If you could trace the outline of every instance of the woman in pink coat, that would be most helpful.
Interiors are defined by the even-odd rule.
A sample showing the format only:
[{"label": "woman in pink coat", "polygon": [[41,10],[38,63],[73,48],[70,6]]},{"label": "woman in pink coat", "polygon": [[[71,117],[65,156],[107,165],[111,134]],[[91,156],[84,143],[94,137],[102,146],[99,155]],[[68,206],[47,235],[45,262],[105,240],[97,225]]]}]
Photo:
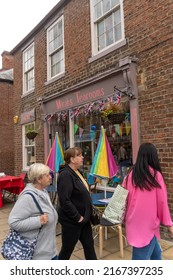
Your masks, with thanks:
[{"label": "woman in pink coat", "polygon": [[161,249],[158,240],[160,237],[160,224],[168,227],[171,234],[173,234],[173,224],[168,207],[166,186],[164,182],[156,148],[152,143],[145,143],[140,146],[137,158],[136,163],[130,173],[123,181],[123,185],[129,192],[127,202],[127,209],[125,219],[126,236],[129,244],[133,247],[132,258],[134,260],[161,260]]}]

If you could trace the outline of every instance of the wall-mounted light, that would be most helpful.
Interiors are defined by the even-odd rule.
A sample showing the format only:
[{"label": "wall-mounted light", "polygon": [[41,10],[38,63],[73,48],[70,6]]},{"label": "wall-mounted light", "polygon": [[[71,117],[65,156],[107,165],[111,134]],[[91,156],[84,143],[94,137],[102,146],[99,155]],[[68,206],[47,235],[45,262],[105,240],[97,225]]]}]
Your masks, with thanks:
[{"label": "wall-mounted light", "polygon": [[13,120],[14,124],[17,124],[19,119],[19,117],[17,115],[13,117]]}]

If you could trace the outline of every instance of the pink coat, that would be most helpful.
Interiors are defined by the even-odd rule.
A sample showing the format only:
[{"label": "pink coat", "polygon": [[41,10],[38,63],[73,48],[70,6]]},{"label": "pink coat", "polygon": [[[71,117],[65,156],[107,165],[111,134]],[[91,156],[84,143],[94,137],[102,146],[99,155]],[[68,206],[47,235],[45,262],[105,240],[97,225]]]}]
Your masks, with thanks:
[{"label": "pink coat", "polygon": [[145,246],[149,244],[154,235],[160,240],[160,224],[167,226],[172,226],[173,224],[168,207],[166,186],[164,182],[163,178],[160,172],[157,172],[156,179],[162,187],[160,188],[154,188],[150,191],[145,190],[141,191],[140,188],[134,188],[131,179],[132,175],[132,171],[128,178],[128,183],[126,187],[126,178],[124,179],[123,184],[124,187],[129,190],[127,202],[127,209],[125,219],[126,237],[128,242],[131,246],[140,248]]}]

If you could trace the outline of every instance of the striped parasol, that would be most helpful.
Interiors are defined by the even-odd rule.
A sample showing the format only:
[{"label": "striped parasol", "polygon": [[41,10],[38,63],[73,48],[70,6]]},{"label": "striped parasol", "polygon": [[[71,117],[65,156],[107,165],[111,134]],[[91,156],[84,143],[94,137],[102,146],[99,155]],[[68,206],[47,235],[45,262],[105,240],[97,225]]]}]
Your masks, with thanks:
[{"label": "striped parasol", "polygon": [[100,136],[98,144],[94,158],[91,168],[90,173],[91,176],[94,176],[107,179],[107,180],[115,176],[117,176],[116,175],[118,168],[113,155],[104,129],[102,125],[101,129]]}]

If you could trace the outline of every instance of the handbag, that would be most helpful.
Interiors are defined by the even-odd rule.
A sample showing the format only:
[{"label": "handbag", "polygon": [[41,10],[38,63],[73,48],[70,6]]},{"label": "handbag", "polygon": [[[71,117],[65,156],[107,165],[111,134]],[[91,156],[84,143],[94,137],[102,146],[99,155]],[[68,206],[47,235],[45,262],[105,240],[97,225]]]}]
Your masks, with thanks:
[{"label": "handbag", "polygon": [[119,184],[118,184],[111,199],[109,203],[106,207],[103,213],[102,217],[113,224],[119,223],[123,223],[126,209],[126,203],[128,194],[128,190],[123,187]]},{"label": "handbag", "polygon": [[100,224],[100,217],[101,219],[100,215],[100,211],[94,206],[93,205],[92,213],[90,219],[90,220],[92,224],[92,225],[96,225]]},{"label": "handbag", "polygon": [[[36,245],[39,233],[40,233],[42,226],[41,226],[39,230],[38,235],[34,239],[33,241],[29,241],[17,231],[12,229],[10,229],[10,230],[2,244],[1,251],[2,256],[7,260],[31,260],[33,257],[34,252]],[[24,193],[31,195],[35,203],[41,214],[44,214],[34,195],[32,193],[26,192],[28,193]]]}]

